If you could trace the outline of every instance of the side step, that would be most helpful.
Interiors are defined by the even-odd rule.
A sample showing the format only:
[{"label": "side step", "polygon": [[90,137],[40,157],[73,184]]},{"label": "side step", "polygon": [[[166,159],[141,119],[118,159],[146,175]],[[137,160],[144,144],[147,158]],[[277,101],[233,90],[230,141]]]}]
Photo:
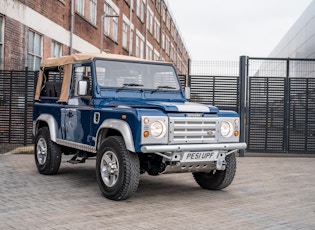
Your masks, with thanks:
[{"label": "side step", "polygon": [[66,162],[73,164],[84,163],[85,163],[85,161],[88,157],[86,153],[81,152],[77,152],[71,159]]}]

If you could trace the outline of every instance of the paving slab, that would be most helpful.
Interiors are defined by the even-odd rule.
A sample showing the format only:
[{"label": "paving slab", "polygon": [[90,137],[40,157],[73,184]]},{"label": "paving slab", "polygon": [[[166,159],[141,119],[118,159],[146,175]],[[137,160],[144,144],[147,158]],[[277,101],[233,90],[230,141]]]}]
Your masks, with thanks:
[{"label": "paving slab", "polygon": [[45,176],[38,173],[34,161],[33,155],[28,154],[2,155],[0,157],[0,229],[129,229],[259,229],[315,229],[315,158],[267,157],[251,157],[237,158],[238,167],[235,179],[229,187],[221,191],[210,191],[202,189],[197,185],[190,173],[180,174],[172,174],[157,176],[141,175],[139,188],[135,196],[125,201],[111,201],[103,197],[97,185],[95,174],[95,159],[88,160],[86,164],[74,165],[65,162],[71,157],[64,157],[58,174],[53,176]]}]

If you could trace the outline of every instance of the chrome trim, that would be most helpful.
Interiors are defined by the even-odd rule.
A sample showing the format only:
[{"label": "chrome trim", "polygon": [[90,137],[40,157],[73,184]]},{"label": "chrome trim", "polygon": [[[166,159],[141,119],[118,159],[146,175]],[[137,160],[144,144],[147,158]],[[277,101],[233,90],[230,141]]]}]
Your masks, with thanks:
[{"label": "chrome trim", "polygon": [[146,145],[141,147],[141,152],[145,153],[166,152],[188,151],[197,151],[218,150],[229,150],[242,149],[246,149],[247,145],[246,143],[224,143],[220,144],[196,144],[176,145]]},{"label": "chrome trim", "polygon": [[219,124],[220,118],[198,117],[169,117],[169,144],[183,144],[181,143],[189,144],[193,144],[202,143],[200,144],[209,143],[217,143],[219,131]]},{"label": "chrome trim", "polygon": [[60,145],[65,146],[72,148],[81,150],[89,152],[96,153],[96,149],[95,146],[92,146],[88,145],[75,142],[59,139],[58,140],[57,138],[56,143]]}]

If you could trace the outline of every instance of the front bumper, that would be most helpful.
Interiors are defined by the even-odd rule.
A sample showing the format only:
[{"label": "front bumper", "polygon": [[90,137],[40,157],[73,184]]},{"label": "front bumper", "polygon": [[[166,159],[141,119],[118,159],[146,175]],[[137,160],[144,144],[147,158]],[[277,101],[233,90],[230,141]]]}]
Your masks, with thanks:
[{"label": "front bumper", "polygon": [[192,151],[190,152],[197,151],[206,151],[219,150],[223,150],[225,151],[238,149],[238,150],[247,148],[247,144],[245,143],[221,143],[219,144],[190,144],[170,145],[145,145],[141,147],[141,152],[145,153],[166,152],[173,152]]}]

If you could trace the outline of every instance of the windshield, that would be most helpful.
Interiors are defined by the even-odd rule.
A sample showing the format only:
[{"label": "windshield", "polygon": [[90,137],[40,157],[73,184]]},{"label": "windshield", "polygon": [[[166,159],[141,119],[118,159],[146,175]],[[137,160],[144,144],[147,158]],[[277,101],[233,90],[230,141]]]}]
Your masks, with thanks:
[{"label": "windshield", "polygon": [[166,90],[170,91],[179,90],[180,88],[177,77],[175,73],[174,68],[170,65],[166,65],[147,63],[129,62],[123,61],[101,60],[95,60],[96,68],[97,82],[100,87],[112,87],[120,89],[127,89],[134,88],[144,90],[152,90],[156,91],[161,90]]}]

